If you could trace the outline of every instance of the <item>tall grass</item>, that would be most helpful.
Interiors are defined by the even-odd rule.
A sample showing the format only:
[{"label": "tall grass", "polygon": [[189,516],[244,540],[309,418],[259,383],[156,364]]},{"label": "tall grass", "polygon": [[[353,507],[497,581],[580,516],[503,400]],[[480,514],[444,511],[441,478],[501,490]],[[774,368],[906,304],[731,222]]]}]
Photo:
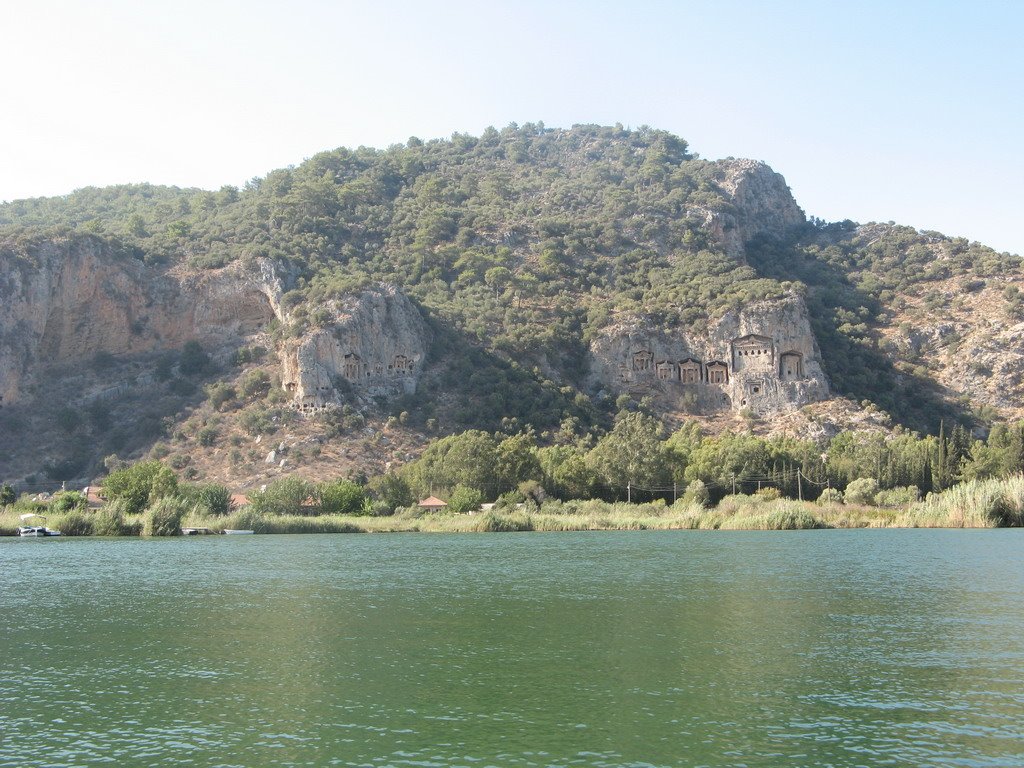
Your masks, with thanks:
[{"label": "tall grass", "polygon": [[914,505],[903,514],[897,516],[893,524],[903,527],[1004,527],[1024,525],[1024,476],[1018,475],[1003,479],[972,480],[953,487],[939,494],[929,494],[925,500]]},{"label": "tall grass", "polygon": [[[815,528],[894,527],[995,527],[1024,525],[1024,477],[1017,476],[1001,480],[970,481],[902,509],[835,503],[819,504],[758,496],[727,496],[715,508],[706,508],[695,502],[682,500],[670,506],[662,502],[643,504],[610,503],[599,500],[547,501],[539,508],[535,505],[465,515],[430,513],[412,507],[389,517],[331,515],[301,516],[262,514],[246,508],[225,517],[205,514],[200,507],[191,509],[179,523],[191,527],[204,527],[216,531],[227,529],[251,529],[258,533],[295,533],[426,532],[453,533],[555,531],[706,529],[711,530],[785,530]],[[145,524],[148,532],[176,530],[174,519],[183,507],[168,504],[166,526],[160,526],[153,509],[141,516],[126,516],[115,501],[98,512],[75,512],[49,516],[49,525],[68,535],[138,535]],[[0,511],[0,535],[14,535],[24,506],[13,505]]]},{"label": "tall grass", "polygon": [[803,502],[787,502],[780,500],[759,510],[736,514],[723,520],[719,528],[725,530],[787,530],[810,529],[827,527],[824,521],[812,514]]}]

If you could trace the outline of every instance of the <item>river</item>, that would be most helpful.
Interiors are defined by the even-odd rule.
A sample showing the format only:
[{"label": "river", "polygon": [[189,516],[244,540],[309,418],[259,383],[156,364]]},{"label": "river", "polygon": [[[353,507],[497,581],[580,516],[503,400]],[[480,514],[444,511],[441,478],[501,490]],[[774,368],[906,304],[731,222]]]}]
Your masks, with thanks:
[{"label": "river", "polygon": [[0,766],[680,766],[1024,766],[1024,530],[855,530],[851,531],[332,535],[126,539],[0,540],[0,652]]}]

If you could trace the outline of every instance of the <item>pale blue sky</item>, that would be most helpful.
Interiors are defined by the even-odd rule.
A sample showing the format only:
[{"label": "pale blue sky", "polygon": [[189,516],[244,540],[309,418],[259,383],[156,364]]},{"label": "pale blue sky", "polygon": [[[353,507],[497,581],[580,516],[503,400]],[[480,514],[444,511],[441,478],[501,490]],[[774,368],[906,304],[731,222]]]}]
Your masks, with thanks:
[{"label": "pale blue sky", "polygon": [[238,183],[336,146],[386,146],[415,135],[425,139],[531,121],[562,128],[581,122],[651,126],[675,132],[704,157],[751,157],[764,160],[785,176],[805,212],[827,219],[888,220],[975,239],[1002,250],[1024,253],[1021,210],[1024,205],[1024,2],[442,2],[73,2],[0,0],[0,200],[65,193],[80,186],[142,181],[209,188]]}]

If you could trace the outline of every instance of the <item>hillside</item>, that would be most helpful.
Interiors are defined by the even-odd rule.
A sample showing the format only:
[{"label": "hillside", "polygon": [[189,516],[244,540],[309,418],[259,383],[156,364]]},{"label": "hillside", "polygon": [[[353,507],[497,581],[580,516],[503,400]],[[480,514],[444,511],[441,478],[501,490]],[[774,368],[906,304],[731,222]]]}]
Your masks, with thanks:
[{"label": "hillside", "polygon": [[617,410],[639,402],[671,426],[695,419],[713,432],[737,428],[823,438],[846,426],[937,431],[941,419],[976,427],[1022,417],[1021,260],[974,243],[894,225],[807,220],[779,173],[754,160],[700,160],[682,139],[661,131],[585,126],[560,131],[530,125],[380,149],[334,150],[236,188],[212,192],[145,185],[81,190],[62,198],[19,201],[0,206],[0,422],[5,437],[0,478],[86,479],[102,469],[103,457],[163,456],[183,474],[249,488],[288,471],[312,478],[382,470],[415,457],[432,437],[472,428],[513,433],[532,426],[542,442],[585,439],[607,430]]}]

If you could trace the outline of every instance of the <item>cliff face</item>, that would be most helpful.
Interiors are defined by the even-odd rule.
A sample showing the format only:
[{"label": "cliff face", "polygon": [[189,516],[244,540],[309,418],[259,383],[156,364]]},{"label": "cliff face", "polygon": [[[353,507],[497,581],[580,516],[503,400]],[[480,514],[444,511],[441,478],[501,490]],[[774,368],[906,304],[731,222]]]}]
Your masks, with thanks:
[{"label": "cliff face", "polygon": [[347,391],[372,397],[414,392],[423,367],[429,342],[429,331],[420,313],[407,297],[393,286],[381,285],[325,307],[333,317],[327,326],[308,332],[299,339],[285,342],[281,354],[283,369],[283,386],[292,398],[292,405],[302,411],[312,411],[333,403],[340,403]]},{"label": "cliff face", "polygon": [[49,366],[87,362],[99,353],[134,355],[158,349],[179,347],[192,338],[214,346],[257,329],[277,314],[282,284],[271,263],[264,260],[248,270],[238,265],[193,276],[153,270],[135,259],[114,253],[108,245],[95,238],[79,237],[42,243],[31,252],[31,260],[3,264],[2,300],[0,307],[0,405],[19,402],[34,376]]},{"label": "cliff face", "polygon": [[820,353],[812,332],[804,302],[796,295],[782,301],[756,303],[724,315],[712,325],[707,334],[695,336],[681,329],[674,331],[654,328],[642,318],[633,318],[610,326],[591,345],[591,388],[632,395],[636,398],[650,396],[663,407],[698,415],[748,410],[758,415],[774,415],[828,397],[828,385],[820,364]]},{"label": "cliff face", "polygon": [[717,184],[732,205],[726,211],[705,211],[705,227],[731,256],[742,258],[745,243],[759,235],[784,236],[790,229],[805,223],[804,213],[797,204],[782,175],[774,171],[765,163],[747,159],[717,161],[721,176]]}]

